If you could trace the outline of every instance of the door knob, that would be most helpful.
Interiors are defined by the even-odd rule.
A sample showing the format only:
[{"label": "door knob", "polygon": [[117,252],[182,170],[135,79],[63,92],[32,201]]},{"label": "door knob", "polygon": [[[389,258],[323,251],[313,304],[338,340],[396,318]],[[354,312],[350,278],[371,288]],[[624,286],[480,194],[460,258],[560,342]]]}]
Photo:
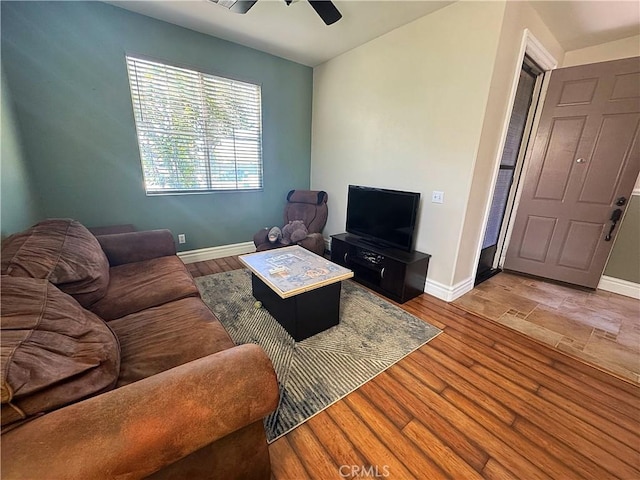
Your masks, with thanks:
[{"label": "door knob", "polygon": [[584,158],[578,158],[576,161],[576,163],[582,164],[580,163],[586,163],[587,160]]},{"label": "door knob", "polygon": [[605,241],[610,241],[612,238],[612,234],[616,226],[622,215],[622,209],[618,208],[613,211],[611,215],[610,220],[612,223],[609,230],[608,234],[605,237]]}]

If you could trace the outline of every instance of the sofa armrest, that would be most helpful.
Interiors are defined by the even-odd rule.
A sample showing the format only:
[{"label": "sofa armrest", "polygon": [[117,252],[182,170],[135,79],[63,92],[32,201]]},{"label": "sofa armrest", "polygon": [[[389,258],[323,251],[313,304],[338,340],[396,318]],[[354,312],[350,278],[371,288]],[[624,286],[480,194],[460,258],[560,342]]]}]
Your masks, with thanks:
[{"label": "sofa armrest", "polygon": [[109,261],[110,266],[114,266],[141,261],[164,256],[176,255],[176,249],[172,233],[168,230],[164,229],[162,230],[154,230],[103,235],[96,236]]},{"label": "sofa armrest", "polygon": [[84,479],[127,479],[144,477],[241,428],[261,419],[276,408],[279,396],[277,381],[270,361],[261,348],[255,345],[241,345],[188,363],[153,376],[47,414],[1,435],[2,478],[21,479],[45,478]]}]

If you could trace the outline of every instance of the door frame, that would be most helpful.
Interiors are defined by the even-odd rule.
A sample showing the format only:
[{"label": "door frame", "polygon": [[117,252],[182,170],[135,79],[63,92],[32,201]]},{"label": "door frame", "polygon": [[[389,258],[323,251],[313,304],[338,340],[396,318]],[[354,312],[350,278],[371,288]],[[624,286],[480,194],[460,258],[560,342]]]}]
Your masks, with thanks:
[{"label": "door frame", "polygon": [[555,58],[533,34],[530,30],[525,28],[523,34],[519,54],[516,60],[511,86],[508,111],[503,123],[499,148],[493,165],[493,170],[488,195],[488,199],[484,213],[481,233],[478,239],[472,274],[472,279],[476,278],[479,260],[491,207],[491,201],[493,197],[501,160],[507,137],[508,129],[514,105],[521,70],[526,55],[538,65],[544,72],[538,101],[533,117],[533,121],[528,138],[521,140],[527,143],[527,148],[524,154],[521,171],[515,187],[515,196],[510,213],[503,223],[507,225],[502,245],[498,244],[496,255],[499,259],[498,266],[502,266],[504,262],[504,256],[510,240],[513,221],[516,215],[521,195],[521,185],[527,171],[532,143],[529,139],[537,130],[550,77],[549,72],[558,67],[558,62]]},{"label": "door frame", "polygon": [[536,81],[532,100],[537,103],[531,107],[525,126],[525,134],[522,139],[519,153],[515,166],[513,186],[509,195],[502,226],[499,235],[496,253],[493,264],[493,268],[498,268],[502,269],[505,261],[506,253],[511,237],[513,225],[513,221],[519,205],[521,189],[521,182],[524,178],[526,174],[525,162],[529,158],[529,154],[532,147],[532,140],[536,131],[538,126],[537,121],[542,110],[543,94],[543,87],[546,90],[547,83],[550,77],[549,72],[545,70]]}]

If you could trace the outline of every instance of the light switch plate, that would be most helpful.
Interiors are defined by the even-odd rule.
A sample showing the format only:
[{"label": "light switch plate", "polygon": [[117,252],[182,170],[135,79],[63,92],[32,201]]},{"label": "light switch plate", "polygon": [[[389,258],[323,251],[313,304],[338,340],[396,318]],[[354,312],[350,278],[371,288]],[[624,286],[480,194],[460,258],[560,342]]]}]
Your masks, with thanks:
[{"label": "light switch plate", "polygon": [[444,199],[444,192],[440,191],[433,191],[432,194],[432,203],[443,203]]}]

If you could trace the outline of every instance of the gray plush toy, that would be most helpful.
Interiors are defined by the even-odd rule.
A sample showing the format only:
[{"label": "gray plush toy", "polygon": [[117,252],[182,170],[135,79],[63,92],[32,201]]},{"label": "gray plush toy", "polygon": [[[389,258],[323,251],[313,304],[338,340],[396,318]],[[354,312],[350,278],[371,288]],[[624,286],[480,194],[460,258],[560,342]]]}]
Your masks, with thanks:
[{"label": "gray plush toy", "polygon": [[282,233],[280,228],[276,226],[275,226],[269,230],[268,235],[268,239],[270,243],[275,243],[282,239]]},{"label": "gray plush toy", "polygon": [[303,221],[299,220],[294,220],[296,221],[291,221],[283,227],[282,232],[282,238],[281,243],[286,245],[290,244],[294,244],[302,240],[307,237],[308,231]]}]

